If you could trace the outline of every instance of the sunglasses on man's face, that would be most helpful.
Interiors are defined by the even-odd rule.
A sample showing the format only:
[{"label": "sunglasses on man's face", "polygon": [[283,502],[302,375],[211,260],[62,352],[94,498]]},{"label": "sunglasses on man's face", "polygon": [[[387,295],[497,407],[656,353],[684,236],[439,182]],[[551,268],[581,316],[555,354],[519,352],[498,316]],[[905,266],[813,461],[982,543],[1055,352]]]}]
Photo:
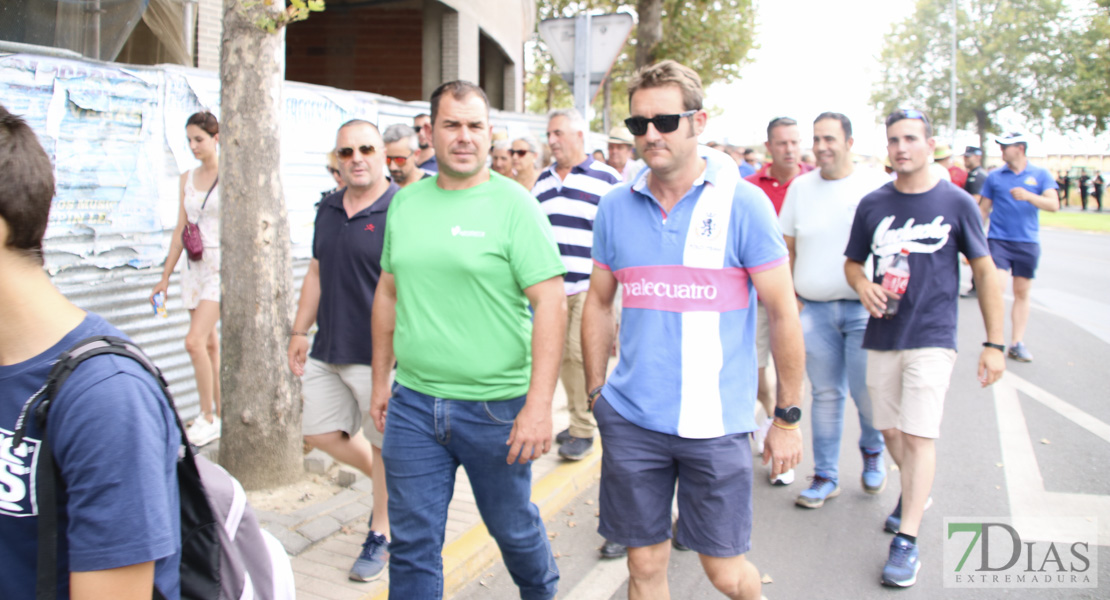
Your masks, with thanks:
[{"label": "sunglasses on man's face", "polygon": [[649,123],[655,126],[656,130],[662,134],[674,132],[678,127],[682,118],[689,117],[699,112],[695,109],[678,114],[671,114],[659,115],[649,118],[638,116],[630,117],[625,120],[625,124],[633,136],[641,136],[647,134],[647,127]]},{"label": "sunglasses on man's face", "polygon": [[[354,156],[355,148],[347,147],[336,149],[336,155],[342,159],[349,159]],[[361,145],[356,149],[364,156],[369,156],[374,154],[376,150],[374,146],[370,145]]]},{"label": "sunglasses on man's face", "polygon": [[517,149],[511,149],[509,154],[519,157],[523,157],[529,153],[529,150]]},{"label": "sunglasses on man's face", "polygon": [[411,153],[409,156],[386,156],[386,164],[394,163],[398,166],[404,166],[409,158],[411,157]]}]

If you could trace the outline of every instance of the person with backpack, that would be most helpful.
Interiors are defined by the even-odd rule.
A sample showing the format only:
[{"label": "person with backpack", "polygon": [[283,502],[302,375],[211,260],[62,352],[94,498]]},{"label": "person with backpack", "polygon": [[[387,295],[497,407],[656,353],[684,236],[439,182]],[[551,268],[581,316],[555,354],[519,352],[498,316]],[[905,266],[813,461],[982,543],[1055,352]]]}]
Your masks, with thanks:
[{"label": "person with backpack", "polygon": [[[43,269],[42,243],[54,194],[54,178],[50,159],[25,121],[0,106],[0,247],[0,561],[5,575],[0,578],[0,598],[15,600],[36,598],[39,519],[57,516],[56,598],[152,598],[152,589],[168,600],[180,598],[180,513],[176,465],[181,438],[172,406],[164,400],[159,383],[136,361],[116,356],[98,356],[79,365],[54,397],[45,429],[32,412],[23,415],[24,406],[33,406],[58,357],[77,342],[94,335],[126,337],[100,317],[74,306],[55,288]],[[62,485],[57,488],[56,511],[50,511],[38,494],[39,462],[50,457],[43,454],[47,438]],[[13,439],[22,424],[27,432],[18,445]]]}]

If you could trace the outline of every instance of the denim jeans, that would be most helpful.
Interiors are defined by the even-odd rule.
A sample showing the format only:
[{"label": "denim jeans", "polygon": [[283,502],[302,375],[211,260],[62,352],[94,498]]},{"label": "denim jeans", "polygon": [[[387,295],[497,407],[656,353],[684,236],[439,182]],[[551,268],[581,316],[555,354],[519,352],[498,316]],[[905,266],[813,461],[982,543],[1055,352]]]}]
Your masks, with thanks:
[{"label": "denim jeans", "polygon": [[885,446],[881,433],[872,426],[872,407],[866,384],[867,353],[861,346],[869,315],[859,301],[843,300],[824,302],[806,300],[801,315],[806,352],[806,370],[812,385],[813,402],[811,412],[815,469],[816,474],[838,482],[838,466],[846,400],[849,390],[858,410],[861,431],[859,447],[870,453],[882,452]]},{"label": "denim jeans", "polygon": [[454,489],[457,467],[465,467],[480,513],[491,536],[498,542],[505,564],[524,600],[555,598],[559,574],[538,509],[531,501],[531,464],[506,464],[509,448],[506,444],[516,415],[524,405],[525,397],[491,402],[441,399],[423,394],[397,384],[388,407],[382,456],[386,471],[391,532],[390,553],[390,598],[441,599],[444,585],[442,557],[448,508]]}]

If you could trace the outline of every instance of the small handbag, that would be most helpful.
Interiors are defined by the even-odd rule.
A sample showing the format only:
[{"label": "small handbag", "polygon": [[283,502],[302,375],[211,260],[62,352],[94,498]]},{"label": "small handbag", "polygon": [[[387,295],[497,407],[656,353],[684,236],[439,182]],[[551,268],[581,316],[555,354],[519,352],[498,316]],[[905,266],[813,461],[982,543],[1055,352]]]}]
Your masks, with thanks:
[{"label": "small handbag", "polygon": [[[203,243],[198,225],[200,216],[197,223],[187,222],[185,227],[182,232],[182,239],[184,248],[190,261],[199,262],[203,257]],[[202,205],[200,210],[203,211],[211,194],[218,182],[218,175],[212,186],[209,190]]]}]

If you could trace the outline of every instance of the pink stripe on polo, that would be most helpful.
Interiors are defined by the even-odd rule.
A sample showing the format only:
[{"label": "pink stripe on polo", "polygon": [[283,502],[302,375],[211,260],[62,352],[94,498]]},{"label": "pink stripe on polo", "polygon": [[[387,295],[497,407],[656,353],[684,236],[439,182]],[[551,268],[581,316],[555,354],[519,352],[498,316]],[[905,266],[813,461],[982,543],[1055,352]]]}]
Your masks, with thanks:
[{"label": "pink stripe on polo", "polygon": [[747,269],[737,267],[718,269],[697,268],[678,265],[631,267],[618,270],[614,274],[621,283],[623,292],[622,299],[624,308],[637,308],[679,313],[690,312],[724,312],[748,308],[749,302]]},{"label": "pink stripe on polo", "polygon": [[788,255],[754,267],[749,267],[746,269],[748,273],[756,273],[771,269],[778,266],[785,264],[790,260]]}]

